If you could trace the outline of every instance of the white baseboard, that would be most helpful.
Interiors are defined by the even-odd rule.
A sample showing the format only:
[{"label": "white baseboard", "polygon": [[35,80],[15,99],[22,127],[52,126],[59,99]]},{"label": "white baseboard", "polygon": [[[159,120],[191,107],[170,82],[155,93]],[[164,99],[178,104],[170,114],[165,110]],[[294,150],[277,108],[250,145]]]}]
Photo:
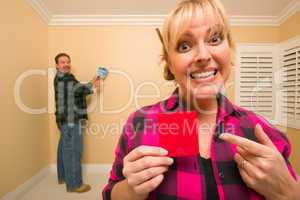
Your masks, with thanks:
[{"label": "white baseboard", "polygon": [[42,180],[48,175],[51,173],[50,166],[46,166],[45,168],[40,171],[35,175],[24,183],[16,188],[15,190],[8,193],[2,197],[2,200],[18,200],[26,193],[30,190]]},{"label": "white baseboard", "polygon": [[[6,194],[1,200],[19,200],[22,196],[33,188],[42,180],[47,176],[57,171],[56,164],[50,164],[24,183],[18,187],[13,191]],[[107,174],[110,172],[112,165],[110,164],[83,164],[82,167],[82,172],[84,177],[86,173],[92,174]]]}]

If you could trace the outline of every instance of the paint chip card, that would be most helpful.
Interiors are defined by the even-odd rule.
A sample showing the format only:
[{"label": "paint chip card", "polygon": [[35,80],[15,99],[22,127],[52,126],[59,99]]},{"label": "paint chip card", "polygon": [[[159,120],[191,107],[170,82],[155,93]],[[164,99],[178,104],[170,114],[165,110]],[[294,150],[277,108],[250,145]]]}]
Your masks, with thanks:
[{"label": "paint chip card", "polygon": [[158,114],[158,125],[157,127],[159,135],[160,143],[160,147],[165,148],[169,152],[168,156],[173,157],[191,156],[199,154],[198,130],[198,126],[197,113],[195,112],[178,112],[174,113],[162,113]]}]

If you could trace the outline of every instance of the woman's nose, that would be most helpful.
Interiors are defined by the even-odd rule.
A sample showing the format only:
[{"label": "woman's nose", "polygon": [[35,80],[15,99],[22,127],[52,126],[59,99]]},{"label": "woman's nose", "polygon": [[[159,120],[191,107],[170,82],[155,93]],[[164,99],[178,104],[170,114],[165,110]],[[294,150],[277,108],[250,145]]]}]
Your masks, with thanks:
[{"label": "woman's nose", "polygon": [[201,63],[205,63],[210,61],[211,59],[211,54],[207,46],[204,42],[200,43],[199,42],[195,58],[195,62]]}]

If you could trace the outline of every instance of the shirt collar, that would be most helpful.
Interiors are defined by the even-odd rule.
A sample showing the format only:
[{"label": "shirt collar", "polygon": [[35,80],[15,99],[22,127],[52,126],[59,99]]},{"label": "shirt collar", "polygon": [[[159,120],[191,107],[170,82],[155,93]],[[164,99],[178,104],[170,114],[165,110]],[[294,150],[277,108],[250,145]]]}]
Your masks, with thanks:
[{"label": "shirt collar", "polygon": [[68,76],[72,76],[74,75],[70,72],[64,72],[57,70],[56,75],[60,77]]},{"label": "shirt collar", "polygon": [[63,76],[67,73],[62,72],[58,70],[57,71],[57,75],[59,76]]},{"label": "shirt collar", "polygon": [[237,109],[236,109],[235,105],[234,105],[230,102],[228,98],[221,93],[218,93],[217,97],[218,105],[218,111],[219,119],[221,119],[221,120],[228,116],[232,115],[236,113],[237,113]]},{"label": "shirt collar", "polygon": [[[187,106],[185,102],[182,99],[179,94],[179,88],[177,87],[173,93],[168,99],[163,102],[163,107],[166,112],[185,111],[187,111]],[[237,111],[235,107],[222,93],[218,93],[216,97],[217,98],[218,108],[218,118],[219,120],[223,120],[224,118],[233,114]]]}]

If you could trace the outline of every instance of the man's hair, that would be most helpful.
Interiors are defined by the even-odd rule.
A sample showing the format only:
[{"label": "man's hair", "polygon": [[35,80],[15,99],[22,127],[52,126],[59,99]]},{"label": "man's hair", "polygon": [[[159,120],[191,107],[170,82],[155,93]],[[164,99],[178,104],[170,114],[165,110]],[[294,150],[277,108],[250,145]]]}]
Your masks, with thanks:
[{"label": "man's hair", "polygon": [[68,54],[64,53],[60,53],[56,55],[55,58],[55,63],[58,64],[59,58],[62,57],[66,57],[70,60],[71,60],[70,56]]}]

